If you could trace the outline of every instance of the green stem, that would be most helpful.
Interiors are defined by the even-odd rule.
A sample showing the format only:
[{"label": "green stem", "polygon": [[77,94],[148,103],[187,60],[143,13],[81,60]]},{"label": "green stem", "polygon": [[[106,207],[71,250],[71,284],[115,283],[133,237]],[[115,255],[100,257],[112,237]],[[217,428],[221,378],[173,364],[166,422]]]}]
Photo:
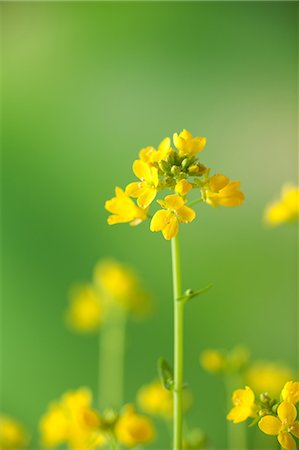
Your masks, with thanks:
[{"label": "green stem", "polygon": [[110,407],[117,408],[121,407],[123,400],[124,357],[125,353],[126,310],[121,307],[112,307],[102,325],[99,336],[99,353],[98,386],[99,404],[100,408],[105,408]]},{"label": "green stem", "polygon": [[174,435],[173,442],[173,450],[182,450],[182,424],[183,420],[182,407],[183,373],[183,332],[184,310],[184,303],[178,299],[182,296],[181,279],[180,258],[179,241],[177,236],[171,240],[172,256],[173,291],[174,297],[174,388],[173,395],[174,399],[173,430]]},{"label": "green stem", "polygon": [[191,207],[199,203],[203,202],[203,199],[201,198],[199,199],[197,199],[191,202],[186,203],[187,206],[190,207]]},{"label": "green stem", "polygon": [[[227,420],[227,450],[247,450],[247,431],[245,423],[234,424],[233,422]],[[227,411],[231,410],[232,404],[231,399],[233,391],[239,386],[243,384],[243,380],[239,377],[232,374],[227,374],[225,377],[225,383],[227,403]]]}]

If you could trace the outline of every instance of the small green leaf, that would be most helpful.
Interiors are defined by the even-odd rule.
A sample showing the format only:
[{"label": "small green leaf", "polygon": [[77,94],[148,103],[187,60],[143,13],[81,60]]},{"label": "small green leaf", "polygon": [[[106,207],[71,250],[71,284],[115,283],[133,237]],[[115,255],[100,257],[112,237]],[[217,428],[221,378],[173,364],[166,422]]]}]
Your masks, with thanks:
[{"label": "small green leaf", "polygon": [[167,390],[172,391],[174,386],[174,382],[173,371],[172,369],[165,359],[161,357],[158,361],[158,370],[159,376],[163,385]]},{"label": "small green leaf", "polygon": [[178,298],[178,301],[182,301],[184,303],[188,302],[189,300],[206,292],[212,287],[213,287],[213,284],[211,282],[210,284],[200,290],[194,291],[190,289],[186,290],[184,295],[182,297]]}]

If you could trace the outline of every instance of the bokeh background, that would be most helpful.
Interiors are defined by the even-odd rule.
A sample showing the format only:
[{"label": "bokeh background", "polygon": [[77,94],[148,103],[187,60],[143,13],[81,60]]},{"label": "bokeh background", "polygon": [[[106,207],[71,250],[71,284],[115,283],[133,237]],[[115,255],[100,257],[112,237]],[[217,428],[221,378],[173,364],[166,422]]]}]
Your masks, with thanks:
[{"label": "bokeh background", "polygon": [[[33,446],[38,447],[37,422],[50,400],[57,398],[66,390],[86,385],[96,393],[98,344],[96,336],[81,336],[70,333],[62,322],[69,288],[74,282],[88,280],[97,259],[109,256],[134,265],[155,298],[156,312],[148,321],[129,323],[126,359],[125,398],[132,401],[139,386],[156,376],[156,359],[162,355],[172,360],[172,291],[169,243],[159,233],[151,234],[146,223],[134,229],[126,225],[110,227],[106,224],[105,200],[112,197],[115,185],[123,186],[133,179],[131,165],[141,147],[157,144],[166,136],[187,127],[193,134],[208,136],[208,144],[201,157],[202,162],[233,179],[240,179],[247,199],[242,207],[233,209],[198,207],[198,221],[181,228],[184,287],[200,288],[213,281],[213,290],[187,305],[185,377],[196,396],[196,406],[189,416],[190,424],[200,426],[212,437],[215,448],[225,448],[225,394],[220,380],[203,372],[198,363],[199,352],[208,347],[227,348],[240,343],[247,345],[255,358],[283,361],[295,367],[297,348],[297,246],[296,229],[289,227],[269,230],[262,223],[263,208],[275,198],[286,181],[297,182],[297,2],[291,2],[64,2],[2,2],[2,52],[3,141],[2,194],[3,201],[2,234],[1,410],[23,421],[34,435]],[[163,431],[160,444],[153,443],[152,449],[168,449]]]}]

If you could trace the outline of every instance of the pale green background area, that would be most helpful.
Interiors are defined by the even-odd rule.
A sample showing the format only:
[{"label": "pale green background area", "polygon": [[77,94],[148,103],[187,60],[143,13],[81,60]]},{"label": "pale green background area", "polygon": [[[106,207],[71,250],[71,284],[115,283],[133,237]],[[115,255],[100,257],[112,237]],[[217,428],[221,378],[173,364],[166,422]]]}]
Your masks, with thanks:
[{"label": "pale green background area", "polygon": [[[230,3],[2,3],[3,29],[3,159],[2,182],[3,208],[1,366],[1,410],[22,420],[34,433],[37,447],[37,422],[50,400],[57,398],[67,389],[88,385],[96,393],[97,340],[95,336],[83,337],[72,334],[64,327],[63,316],[67,303],[67,293],[72,282],[89,280],[94,263],[100,258],[110,256],[134,265],[155,297],[156,313],[149,321],[129,323],[125,377],[126,400],[132,401],[139,386],[155,377],[156,359],[162,355],[172,360],[172,322],[170,246],[160,235],[149,232],[147,223],[133,229],[126,225],[108,227],[103,206],[105,199],[112,197],[115,185],[123,186],[133,179],[131,165],[141,147],[158,144],[162,138],[184,128],[208,137],[208,145],[201,155],[202,162],[234,179],[240,179],[247,200],[241,208],[216,210],[204,204],[198,207],[198,221],[181,228],[184,287],[200,288],[212,281],[215,285],[210,292],[189,304],[186,312],[185,377],[196,395],[196,405],[189,417],[190,425],[202,427],[211,437],[215,448],[225,448],[225,397],[220,379],[204,373],[198,363],[198,354],[207,347],[228,348],[239,343],[248,344],[255,358],[280,360],[295,366],[297,335],[297,242],[295,229],[290,227],[268,230],[262,224],[263,209],[268,202],[275,198],[286,181],[296,182],[297,173],[296,136],[297,114],[297,4],[288,2]],[[164,431],[161,441],[152,445],[155,450],[169,449]],[[275,443],[271,438],[265,438],[264,449]]]}]

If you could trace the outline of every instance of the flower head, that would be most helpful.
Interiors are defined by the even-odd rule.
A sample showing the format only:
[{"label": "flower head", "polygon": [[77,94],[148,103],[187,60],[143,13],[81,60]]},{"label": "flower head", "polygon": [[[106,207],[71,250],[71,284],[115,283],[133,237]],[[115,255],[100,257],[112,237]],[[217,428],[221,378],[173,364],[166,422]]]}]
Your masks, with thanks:
[{"label": "flower head", "polygon": [[157,201],[164,209],[157,211],[153,217],[151,222],[150,229],[154,232],[158,231],[162,231],[163,235],[166,240],[169,240],[177,235],[179,226],[179,223],[184,223],[191,222],[195,217],[195,212],[190,208],[184,204],[184,199],[176,194],[166,196],[164,200]]},{"label": "flower head", "polygon": [[150,146],[140,150],[139,155],[140,160],[144,161],[145,163],[152,164],[157,163],[161,161],[165,161],[168,155],[171,151],[170,138],[166,137],[167,138],[163,139],[159,145],[157,151],[154,147]]},{"label": "flower head", "polygon": [[101,323],[103,311],[103,304],[102,300],[92,285],[86,284],[78,287],[73,291],[70,300],[70,304],[66,318],[70,327],[79,332],[89,332],[98,329]]},{"label": "flower head", "polygon": [[230,207],[234,206],[238,206],[242,204],[245,198],[243,193],[239,191],[240,183],[239,181],[230,181],[228,177],[218,174],[211,177],[203,188],[205,201],[213,207],[222,206]]},{"label": "flower head", "polygon": [[288,402],[295,404],[299,401],[299,382],[289,381],[284,385],[281,395],[282,399]]},{"label": "flower head", "polygon": [[140,444],[145,444],[151,442],[154,438],[155,433],[154,428],[151,422],[147,417],[137,414],[134,409],[132,405],[127,405],[117,421],[115,428],[115,434],[118,441],[122,444],[128,447],[134,447]]},{"label": "flower head", "polygon": [[284,401],[278,406],[277,413],[278,417],[271,415],[267,415],[261,418],[258,424],[259,428],[266,434],[274,436],[277,436],[278,441],[282,448],[286,450],[296,450],[296,443],[292,435],[299,438],[299,423],[296,419],[297,415],[297,411],[295,407],[291,402]]},{"label": "flower head", "polygon": [[221,352],[217,350],[206,350],[201,354],[200,359],[200,361],[203,368],[209,372],[213,373],[217,373],[221,372],[225,369],[226,363],[226,359],[222,352]]},{"label": "flower head", "polygon": [[156,196],[159,182],[158,173],[157,168],[153,167],[145,162],[141,160],[136,160],[133,165],[133,171],[136,176],[140,179],[140,182],[134,182],[127,185],[126,190],[126,194],[133,197],[136,197],[138,206],[142,208],[147,208],[152,202]]},{"label": "flower head", "polygon": [[281,198],[279,200],[272,203],[266,208],[264,215],[264,219],[266,223],[273,226],[288,222],[293,222],[298,219],[299,213],[299,188],[290,185],[286,185],[282,190]]},{"label": "flower head", "polygon": [[173,407],[173,400],[172,393],[163,387],[160,381],[155,381],[150,384],[144,386],[140,388],[137,398],[139,404],[143,411],[147,413],[152,415],[156,415],[168,418],[172,417]]},{"label": "flower head", "polygon": [[247,385],[244,389],[238,389],[233,392],[232,398],[232,402],[234,406],[228,414],[226,419],[233,421],[233,423],[239,423],[246,420],[249,417],[254,417],[256,412],[255,397],[253,392]]},{"label": "flower head", "polygon": [[27,433],[22,425],[14,419],[10,417],[6,416],[0,416],[0,446],[1,450],[19,450],[24,449],[27,445],[28,441],[28,437]]},{"label": "flower head", "polygon": [[106,201],[105,206],[106,210],[107,210],[113,214],[108,217],[108,224],[126,223],[130,222],[131,225],[137,225],[146,219],[147,215],[147,211],[137,206],[131,198],[120,188],[116,186],[115,191],[115,197],[110,200]]},{"label": "flower head", "polygon": [[206,137],[193,137],[191,133],[185,129],[179,133],[174,133],[173,137],[174,145],[179,151],[180,156],[192,156],[199,152],[203,150],[206,144]]}]

